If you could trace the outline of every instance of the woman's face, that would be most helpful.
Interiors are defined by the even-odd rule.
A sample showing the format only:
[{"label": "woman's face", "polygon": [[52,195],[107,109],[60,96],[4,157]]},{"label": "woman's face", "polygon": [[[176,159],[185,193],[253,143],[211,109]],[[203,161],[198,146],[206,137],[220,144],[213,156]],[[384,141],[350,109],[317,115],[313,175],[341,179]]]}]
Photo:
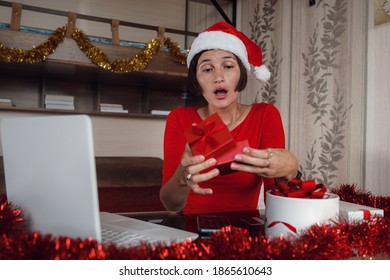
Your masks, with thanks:
[{"label": "woman's face", "polygon": [[203,53],[199,58],[197,66],[196,75],[199,84],[202,90],[202,93],[209,105],[218,108],[224,108],[230,105],[234,102],[237,102],[239,92],[236,90],[237,84],[240,78],[240,70],[237,59],[232,53],[221,50],[210,50]]}]

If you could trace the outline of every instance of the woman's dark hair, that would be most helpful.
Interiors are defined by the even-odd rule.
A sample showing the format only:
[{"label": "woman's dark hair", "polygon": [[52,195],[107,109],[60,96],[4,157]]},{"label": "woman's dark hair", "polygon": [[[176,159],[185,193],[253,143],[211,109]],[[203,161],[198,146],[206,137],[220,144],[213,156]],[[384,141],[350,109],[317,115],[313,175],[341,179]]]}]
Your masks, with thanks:
[{"label": "woman's dark hair", "polygon": [[[200,56],[201,56],[204,51],[197,53],[193,58],[190,63],[188,73],[188,90],[193,94],[198,96],[202,95],[202,91],[200,86],[196,77],[197,64]],[[240,71],[240,78],[236,86],[236,91],[240,91],[244,90],[247,84],[248,75],[247,74],[247,70],[244,66],[240,59],[235,55],[236,59],[237,59]]]}]

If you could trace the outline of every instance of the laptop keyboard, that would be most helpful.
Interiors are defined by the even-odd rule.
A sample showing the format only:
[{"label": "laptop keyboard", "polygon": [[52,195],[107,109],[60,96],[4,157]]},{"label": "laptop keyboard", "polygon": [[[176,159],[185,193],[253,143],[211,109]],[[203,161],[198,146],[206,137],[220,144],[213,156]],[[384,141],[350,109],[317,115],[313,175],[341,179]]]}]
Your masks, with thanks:
[{"label": "laptop keyboard", "polygon": [[104,228],[103,228],[101,232],[102,232],[102,243],[107,244],[113,243],[118,246],[123,247],[134,247],[140,245],[141,241],[143,243],[147,243],[152,244],[157,242],[157,240],[152,239],[145,236],[129,232],[123,231],[125,232],[119,232]]}]

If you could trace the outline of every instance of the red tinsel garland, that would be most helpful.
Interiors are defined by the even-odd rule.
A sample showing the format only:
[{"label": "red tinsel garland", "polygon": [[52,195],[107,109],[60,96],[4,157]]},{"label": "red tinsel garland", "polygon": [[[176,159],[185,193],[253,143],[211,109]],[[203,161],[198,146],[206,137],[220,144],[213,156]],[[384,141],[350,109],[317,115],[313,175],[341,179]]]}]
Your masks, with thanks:
[{"label": "red tinsel garland", "polygon": [[372,207],[382,209],[384,210],[384,217],[390,217],[390,201],[389,197],[379,196],[375,196],[368,192],[364,192],[360,190],[354,185],[342,184],[338,188],[334,188],[331,192],[337,194],[340,198],[340,200],[353,203]]},{"label": "red tinsel garland", "polygon": [[82,240],[63,237],[54,237],[36,232],[28,233],[24,230],[25,222],[20,211],[7,202],[5,195],[0,195],[0,259],[132,259],[166,259],[181,260],[234,259],[300,259],[298,260],[365,258],[389,258],[390,254],[390,202],[389,197],[375,197],[370,194],[359,191],[352,185],[343,185],[332,191],[340,196],[342,200],[353,202],[384,209],[385,217],[381,218],[377,217],[361,223],[349,224],[339,221],[334,226],[325,225],[312,227],[297,238],[280,238],[268,239],[261,235],[253,237],[244,229],[227,227],[221,232],[214,234],[212,238],[207,240],[199,239],[192,242],[174,244],[170,247],[143,245],[138,248],[119,248],[113,245],[104,246],[91,239]]}]

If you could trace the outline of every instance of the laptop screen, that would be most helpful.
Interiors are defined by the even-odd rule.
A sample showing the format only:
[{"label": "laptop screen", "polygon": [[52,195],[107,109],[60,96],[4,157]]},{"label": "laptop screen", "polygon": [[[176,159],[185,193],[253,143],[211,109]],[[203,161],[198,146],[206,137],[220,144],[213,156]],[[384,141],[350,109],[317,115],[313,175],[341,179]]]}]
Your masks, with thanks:
[{"label": "laptop screen", "polygon": [[100,225],[92,126],[90,118],[85,115],[68,115],[64,116],[46,116],[11,118],[1,119],[1,135],[7,196],[8,200],[16,206],[21,208],[26,219],[31,221],[31,230],[49,234],[83,238],[90,237],[100,240]]}]

